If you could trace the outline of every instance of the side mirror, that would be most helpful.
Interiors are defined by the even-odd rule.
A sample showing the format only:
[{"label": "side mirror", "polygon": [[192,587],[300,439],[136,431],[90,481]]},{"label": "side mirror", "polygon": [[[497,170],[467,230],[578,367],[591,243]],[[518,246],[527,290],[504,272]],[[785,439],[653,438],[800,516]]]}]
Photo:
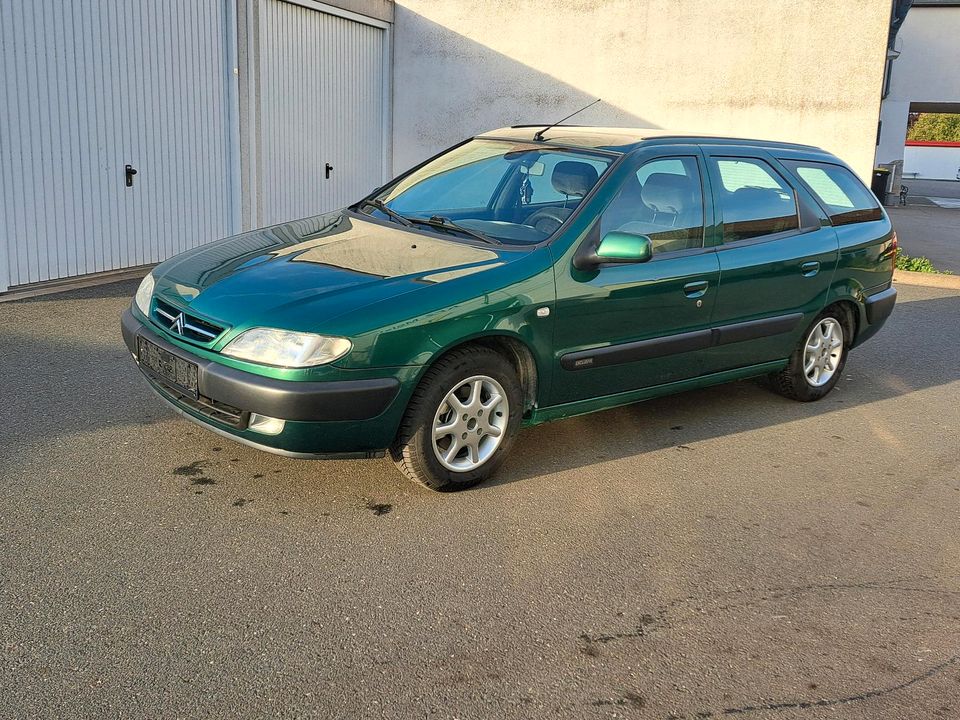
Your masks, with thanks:
[{"label": "side mirror", "polygon": [[611,231],[604,236],[595,250],[591,250],[584,253],[578,253],[574,260],[574,265],[577,269],[584,270],[594,269],[596,266],[607,263],[641,263],[649,261],[653,254],[652,244],[648,236],[618,231]]}]

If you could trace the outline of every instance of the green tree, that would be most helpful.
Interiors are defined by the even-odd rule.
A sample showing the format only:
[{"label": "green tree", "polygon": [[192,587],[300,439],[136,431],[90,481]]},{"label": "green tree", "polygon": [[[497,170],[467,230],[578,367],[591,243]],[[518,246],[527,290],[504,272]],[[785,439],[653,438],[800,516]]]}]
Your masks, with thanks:
[{"label": "green tree", "polygon": [[908,130],[907,139],[921,141],[960,142],[960,114],[948,113],[920,113],[916,120]]}]

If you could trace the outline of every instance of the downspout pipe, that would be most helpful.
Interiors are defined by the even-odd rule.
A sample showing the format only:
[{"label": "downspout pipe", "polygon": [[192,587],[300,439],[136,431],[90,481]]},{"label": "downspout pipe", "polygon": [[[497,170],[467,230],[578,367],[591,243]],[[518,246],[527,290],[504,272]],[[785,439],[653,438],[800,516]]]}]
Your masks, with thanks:
[{"label": "downspout pipe", "polygon": [[886,99],[890,91],[891,79],[893,62],[899,55],[894,46],[897,34],[899,30],[906,18],[908,11],[912,7],[914,0],[893,0],[892,5],[891,18],[888,39],[882,96],[882,99]]}]

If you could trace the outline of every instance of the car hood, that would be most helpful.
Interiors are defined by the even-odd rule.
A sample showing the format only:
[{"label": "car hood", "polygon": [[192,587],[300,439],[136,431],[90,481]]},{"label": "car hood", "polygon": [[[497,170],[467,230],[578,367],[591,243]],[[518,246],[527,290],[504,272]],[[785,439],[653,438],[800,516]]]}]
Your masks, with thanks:
[{"label": "car hood", "polygon": [[354,213],[338,212],[282,224],[235,236],[190,250],[162,263],[154,270],[157,296],[223,326],[248,327],[259,325],[304,330],[323,327],[329,318],[433,284],[443,283],[501,265],[526,254],[518,251],[479,247],[360,218]]}]

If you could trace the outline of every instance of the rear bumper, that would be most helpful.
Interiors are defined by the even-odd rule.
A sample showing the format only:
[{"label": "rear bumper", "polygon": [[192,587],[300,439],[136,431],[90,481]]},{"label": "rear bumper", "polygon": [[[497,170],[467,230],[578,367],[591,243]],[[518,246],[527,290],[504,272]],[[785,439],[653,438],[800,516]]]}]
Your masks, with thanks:
[{"label": "rear bumper", "polygon": [[892,287],[871,295],[865,299],[865,308],[867,320],[870,325],[881,324],[885,322],[892,312],[896,302],[897,292],[896,288]]},{"label": "rear bumper", "polygon": [[[197,422],[241,442],[281,454],[306,457],[331,455],[354,457],[377,456],[391,442],[403,410],[399,400],[401,381],[396,377],[368,378],[354,380],[317,382],[281,380],[242,371],[192,354],[164,339],[126,310],[121,317],[121,328],[125,344],[153,389],[180,413]],[[197,366],[197,390],[200,398],[189,397],[139,364],[137,339],[141,336],[175,356]],[[248,429],[248,421],[252,414],[285,420],[284,429],[276,435],[267,435]]]},{"label": "rear bumper", "polygon": [[858,345],[878,332],[891,314],[896,303],[897,291],[893,286],[864,297],[864,315],[866,322],[862,323],[855,344]]}]

